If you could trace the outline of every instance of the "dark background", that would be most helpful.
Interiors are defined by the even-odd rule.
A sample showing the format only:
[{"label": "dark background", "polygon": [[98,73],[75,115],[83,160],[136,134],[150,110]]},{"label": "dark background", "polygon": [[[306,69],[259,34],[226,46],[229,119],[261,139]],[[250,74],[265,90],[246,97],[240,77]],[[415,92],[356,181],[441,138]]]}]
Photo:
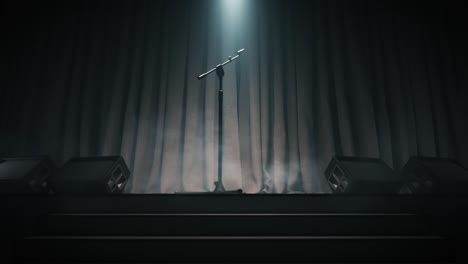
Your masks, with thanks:
[{"label": "dark background", "polygon": [[223,1],[4,1],[2,9],[2,74],[0,86],[0,157],[49,154],[59,165],[74,156],[123,155],[132,173],[132,180],[127,187],[127,193],[212,190],[216,172],[217,83],[214,75],[200,82],[195,77],[243,48],[247,48],[240,60],[226,67],[225,90],[225,153],[223,161],[226,188],[241,188],[248,192],[263,190],[273,193],[295,191],[313,193],[330,192],[322,174],[334,154],[380,158],[398,171],[412,155],[455,158],[468,167],[467,83],[467,54],[466,11],[461,2],[354,1],[244,1],[244,10],[235,17],[229,15],[234,11],[223,8]]}]

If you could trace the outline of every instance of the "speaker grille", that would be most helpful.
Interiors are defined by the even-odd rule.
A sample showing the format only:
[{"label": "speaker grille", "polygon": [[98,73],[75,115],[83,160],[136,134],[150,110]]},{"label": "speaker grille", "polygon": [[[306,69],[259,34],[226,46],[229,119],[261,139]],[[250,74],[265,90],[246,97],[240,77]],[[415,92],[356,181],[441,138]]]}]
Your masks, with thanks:
[{"label": "speaker grille", "polygon": [[346,189],[348,185],[348,181],[342,169],[337,165],[335,165],[328,179],[328,181],[334,192],[344,192]]},{"label": "speaker grille", "polygon": [[120,164],[113,169],[112,174],[108,181],[108,188],[110,192],[121,192],[125,186],[127,182],[127,176],[125,175],[123,170]]}]

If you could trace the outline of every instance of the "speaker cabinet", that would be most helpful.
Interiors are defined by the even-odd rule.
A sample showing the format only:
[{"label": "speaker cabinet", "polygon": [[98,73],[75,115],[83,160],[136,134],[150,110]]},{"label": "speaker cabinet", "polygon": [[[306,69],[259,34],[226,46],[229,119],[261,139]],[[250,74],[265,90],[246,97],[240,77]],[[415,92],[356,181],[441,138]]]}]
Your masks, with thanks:
[{"label": "speaker cabinet", "polygon": [[106,157],[83,157],[70,159],[63,167],[58,170],[56,177],[53,178],[52,184],[54,193],[59,194],[86,195],[107,194],[122,193],[130,176],[129,170],[124,160],[121,156],[108,156]]},{"label": "speaker cabinet", "polygon": [[455,160],[443,158],[425,157],[415,157],[410,158],[401,171],[401,174],[404,179],[404,183],[400,189],[400,194],[468,194],[468,170]]},{"label": "speaker cabinet", "polygon": [[325,172],[326,179],[333,193],[345,193],[368,194],[396,194],[401,184],[400,179],[389,166],[380,159],[370,158],[335,156],[330,162]]},{"label": "speaker cabinet", "polygon": [[43,156],[39,157],[28,157],[6,158],[0,158],[0,194],[17,194],[48,193],[50,189],[49,188],[48,179],[55,173],[55,166],[53,161],[48,157]]}]

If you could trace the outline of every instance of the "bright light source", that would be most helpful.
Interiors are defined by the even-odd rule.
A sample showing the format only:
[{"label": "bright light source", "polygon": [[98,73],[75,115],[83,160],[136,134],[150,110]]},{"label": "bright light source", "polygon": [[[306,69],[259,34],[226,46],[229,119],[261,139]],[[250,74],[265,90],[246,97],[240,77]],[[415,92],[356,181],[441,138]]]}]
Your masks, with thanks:
[{"label": "bright light source", "polygon": [[226,22],[231,23],[239,23],[243,16],[245,11],[244,9],[245,7],[245,0],[222,0],[222,16],[223,18],[229,20]]},{"label": "bright light source", "polygon": [[222,0],[224,1],[223,5],[224,4],[226,8],[231,9],[233,10],[231,11],[236,11],[234,10],[239,9],[242,4],[243,0]]}]

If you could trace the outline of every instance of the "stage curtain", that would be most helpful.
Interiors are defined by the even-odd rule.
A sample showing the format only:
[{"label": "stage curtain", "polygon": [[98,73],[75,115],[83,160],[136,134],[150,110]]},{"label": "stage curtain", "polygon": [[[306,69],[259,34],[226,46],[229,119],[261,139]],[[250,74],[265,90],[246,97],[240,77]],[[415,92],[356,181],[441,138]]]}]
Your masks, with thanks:
[{"label": "stage curtain", "polygon": [[218,80],[214,74],[199,82],[196,77],[245,47],[241,58],[225,67],[224,90],[224,142],[223,171],[225,188],[232,190],[240,188],[249,193],[329,193],[323,172],[333,155],[381,158],[398,171],[412,155],[454,158],[468,166],[466,106],[467,92],[466,35],[453,7],[411,7],[392,1],[243,1],[242,12],[233,14],[223,6],[223,1],[200,1],[49,1],[27,7],[11,5],[5,20],[8,48],[2,51],[5,62],[0,95],[0,156],[50,155],[60,166],[69,158],[79,156],[122,155],[133,174],[125,192],[132,193],[168,193],[188,191],[212,191],[217,177],[217,160]]}]

